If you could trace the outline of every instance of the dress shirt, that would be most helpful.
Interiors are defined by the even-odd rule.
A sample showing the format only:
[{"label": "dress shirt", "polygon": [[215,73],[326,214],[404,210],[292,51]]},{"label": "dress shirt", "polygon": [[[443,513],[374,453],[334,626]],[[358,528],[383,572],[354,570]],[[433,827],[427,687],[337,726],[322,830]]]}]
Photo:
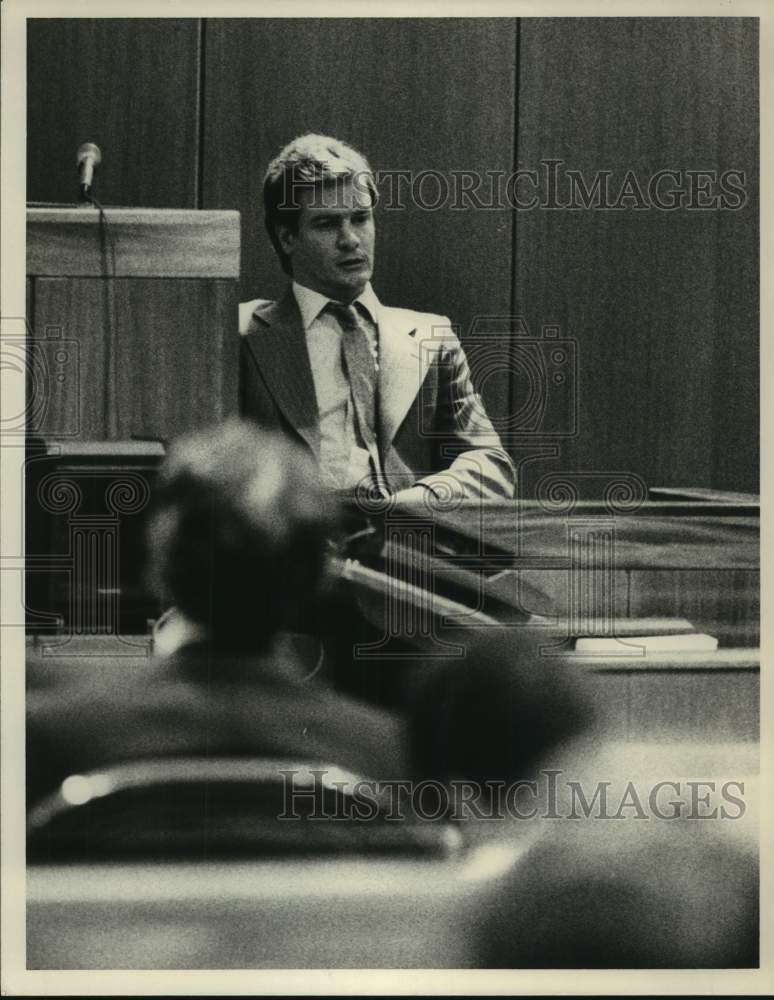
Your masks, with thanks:
[{"label": "dress shirt", "polygon": [[[361,439],[350,389],[342,358],[342,332],[336,317],[325,309],[331,299],[294,281],[292,288],[302,319],[319,412],[320,446],[320,473],[325,486],[336,489],[349,489],[373,473],[368,453]],[[378,358],[378,322],[379,302],[369,282],[357,300],[359,316],[368,335],[372,352]]]}]

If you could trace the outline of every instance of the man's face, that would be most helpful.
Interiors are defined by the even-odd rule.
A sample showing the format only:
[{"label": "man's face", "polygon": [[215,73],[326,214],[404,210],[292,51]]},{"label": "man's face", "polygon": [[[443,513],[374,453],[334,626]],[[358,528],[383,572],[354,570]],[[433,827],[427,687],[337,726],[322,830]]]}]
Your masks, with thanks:
[{"label": "man's face", "polygon": [[350,302],[359,296],[373,273],[375,230],[370,193],[350,177],[315,189],[300,191],[297,196],[301,207],[297,233],[280,224],[276,230],[283,250],[290,256],[294,280],[332,299]]}]

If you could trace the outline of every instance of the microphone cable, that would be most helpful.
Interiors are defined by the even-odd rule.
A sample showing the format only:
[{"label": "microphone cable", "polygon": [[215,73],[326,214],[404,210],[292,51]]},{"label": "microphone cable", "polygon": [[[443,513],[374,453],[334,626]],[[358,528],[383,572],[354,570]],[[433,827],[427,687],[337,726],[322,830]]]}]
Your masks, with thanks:
[{"label": "microphone cable", "polygon": [[115,243],[107,215],[104,208],[94,195],[89,192],[84,197],[99,212],[99,229],[101,268],[104,285],[104,313],[105,333],[104,342],[105,346],[103,400],[103,416],[108,440],[116,440],[118,436],[118,421],[117,406],[118,394],[116,384],[117,370],[116,359],[119,334],[119,322],[115,284],[117,276],[117,259]]}]

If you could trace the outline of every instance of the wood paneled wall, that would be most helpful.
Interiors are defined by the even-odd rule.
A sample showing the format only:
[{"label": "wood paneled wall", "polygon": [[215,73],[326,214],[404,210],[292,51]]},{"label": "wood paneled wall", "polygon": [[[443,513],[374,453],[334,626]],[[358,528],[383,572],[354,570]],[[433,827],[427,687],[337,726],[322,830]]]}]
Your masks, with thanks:
[{"label": "wood paneled wall", "polygon": [[196,208],[199,152],[199,93],[201,77],[200,44],[201,23],[194,19],[28,19],[28,134],[27,139],[28,201],[74,202],[78,194],[76,151],[83,142],[95,142],[104,156],[98,172],[97,196],[106,205],[185,208]]},{"label": "wood paneled wall", "polygon": [[[518,151],[519,168],[543,171],[541,160],[561,160],[560,178],[567,169],[581,171],[588,189],[599,172],[609,171],[610,202],[615,203],[628,171],[632,171],[647,201],[648,180],[660,169],[681,173],[682,183],[668,179],[662,186],[664,204],[669,188],[691,189],[687,171],[745,171],[748,202],[741,210],[691,207],[688,199],[674,211],[642,206],[637,197],[624,200],[622,208],[524,211],[517,213],[514,288],[516,307],[533,324],[554,323],[578,344],[578,435],[563,443],[558,467],[573,470],[617,470],[638,473],[650,486],[703,484],[757,491],[758,238],[757,217],[757,22],[753,19],[613,18],[609,19],[528,19],[521,22]],[[557,203],[569,203],[569,181],[558,185]],[[696,205],[712,199],[695,194]]]},{"label": "wood paneled wall", "polygon": [[[305,130],[329,131],[363,148],[378,171],[482,171],[542,170],[541,161],[556,159],[591,183],[597,171],[609,171],[613,200],[630,169],[643,187],[658,170],[743,170],[747,203],[740,210],[661,210],[629,206],[613,210],[451,210],[451,199],[440,210],[380,209],[376,288],[386,302],[445,313],[465,331],[476,316],[522,315],[534,337],[549,324],[578,343],[578,425],[575,437],[543,440],[560,448],[554,459],[533,463],[534,475],[561,470],[634,472],[651,485],[690,485],[755,491],[758,483],[757,20],[749,18],[384,19],[30,20],[28,24],[28,199],[71,202],[76,195],[75,150],[82,141],[97,141],[105,157],[98,179],[100,199],[109,204],[238,209],[242,214],[242,297],[274,296],[284,283],[263,230],[260,207],[261,176],[268,160],[287,139]],[[503,348],[503,335],[470,348],[494,417],[523,411],[526,388],[515,347]],[[515,455],[533,436],[511,441]]]}]

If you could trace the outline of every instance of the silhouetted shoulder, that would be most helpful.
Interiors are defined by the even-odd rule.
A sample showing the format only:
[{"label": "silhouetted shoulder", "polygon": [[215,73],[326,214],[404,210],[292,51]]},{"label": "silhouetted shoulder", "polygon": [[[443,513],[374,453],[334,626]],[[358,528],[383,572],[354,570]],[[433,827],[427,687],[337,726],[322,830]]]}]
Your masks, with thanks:
[{"label": "silhouetted shoulder", "polygon": [[262,299],[255,299],[239,304],[239,332],[243,336],[255,331],[261,321],[265,322],[265,318],[271,308],[275,304],[272,300]]}]

